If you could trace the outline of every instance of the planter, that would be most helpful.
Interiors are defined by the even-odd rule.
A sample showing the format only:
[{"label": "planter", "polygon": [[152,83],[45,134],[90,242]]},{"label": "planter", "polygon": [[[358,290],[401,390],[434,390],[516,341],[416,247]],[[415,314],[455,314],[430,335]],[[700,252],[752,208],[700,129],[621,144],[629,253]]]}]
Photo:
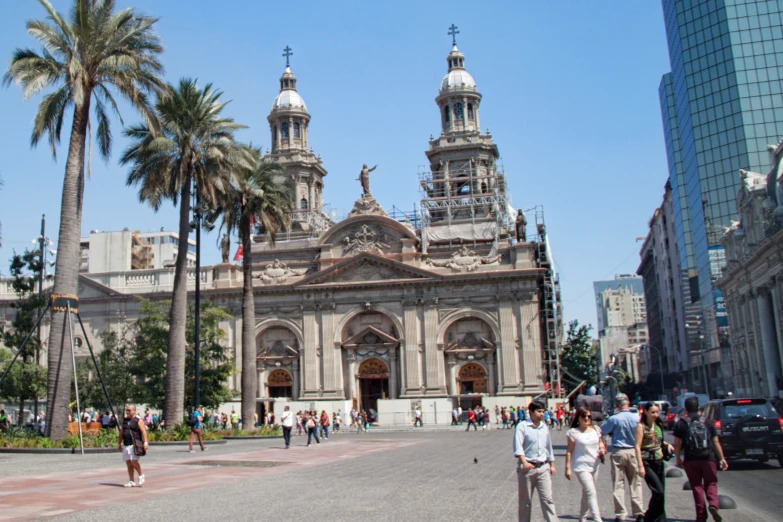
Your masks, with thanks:
[{"label": "planter", "polygon": [[[149,442],[149,447],[156,446],[166,446],[189,445],[189,441],[185,440],[186,441],[157,441]],[[212,445],[219,445],[226,444],[227,440],[221,439],[219,440],[205,440],[204,443],[205,446]],[[198,442],[194,440],[194,445]]]},{"label": "planter", "polygon": [[272,439],[282,439],[284,435],[262,435],[258,436],[224,436],[223,439],[226,440],[249,440]]},{"label": "planter", "polygon": [[[79,448],[4,448],[0,448],[0,453],[15,454],[82,454]],[[119,453],[116,447],[112,447],[108,448],[85,448],[84,450],[85,454]]]}]

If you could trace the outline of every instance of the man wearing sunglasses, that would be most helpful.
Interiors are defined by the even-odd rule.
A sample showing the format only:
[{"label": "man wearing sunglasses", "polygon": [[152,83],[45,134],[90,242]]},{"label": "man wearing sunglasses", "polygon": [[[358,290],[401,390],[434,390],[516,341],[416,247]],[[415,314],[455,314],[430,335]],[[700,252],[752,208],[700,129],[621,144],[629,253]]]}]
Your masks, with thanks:
[{"label": "man wearing sunglasses", "polygon": [[535,400],[528,405],[530,420],[520,420],[517,425],[513,442],[514,454],[518,461],[518,484],[519,522],[529,522],[531,518],[533,491],[537,490],[545,522],[555,522],[559,520],[556,514],[552,491],[552,482],[551,477],[556,473],[552,442],[548,426],[543,421],[545,415],[546,407],[543,402]]},{"label": "man wearing sunglasses", "polygon": [[134,472],[138,473],[138,486],[141,487],[145,481],[145,477],[140,466],[139,458],[134,451],[134,440],[143,440],[144,450],[148,450],[147,433],[144,423],[136,413],[136,407],[131,405],[126,407],[124,417],[120,431],[118,448],[121,453],[126,464],[130,481],[123,487],[136,487],[137,483],[134,480]]}]

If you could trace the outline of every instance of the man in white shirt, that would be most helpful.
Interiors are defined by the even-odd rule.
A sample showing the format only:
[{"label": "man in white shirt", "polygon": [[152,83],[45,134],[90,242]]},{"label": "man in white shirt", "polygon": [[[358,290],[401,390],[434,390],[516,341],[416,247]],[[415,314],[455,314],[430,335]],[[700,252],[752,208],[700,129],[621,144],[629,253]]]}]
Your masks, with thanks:
[{"label": "man in white shirt", "polygon": [[458,419],[458,423],[461,424],[462,422],[463,409],[462,408],[460,404],[457,409]]},{"label": "man in white shirt", "polygon": [[291,432],[293,425],[293,413],[289,410],[289,406],[285,406],[283,412],[281,416],[281,425],[283,430],[283,434],[285,442],[285,449],[289,449],[290,443]]},{"label": "man in white shirt", "polygon": [[514,454],[518,461],[518,480],[519,522],[530,522],[531,518],[533,490],[537,490],[545,522],[558,522],[553,499],[551,477],[556,473],[553,449],[549,429],[543,421],[546,407],[541,401],[532,401],[528,408],[530,417],[529,421],[520,421],[517,425],[513,442]]},{"label": "man in white shirt", "polygon": [[414,427],[418,426],[421,427],[423,426],[422,421],[422,413],[419,407],[417,406],[415,410],[415,416]]}]

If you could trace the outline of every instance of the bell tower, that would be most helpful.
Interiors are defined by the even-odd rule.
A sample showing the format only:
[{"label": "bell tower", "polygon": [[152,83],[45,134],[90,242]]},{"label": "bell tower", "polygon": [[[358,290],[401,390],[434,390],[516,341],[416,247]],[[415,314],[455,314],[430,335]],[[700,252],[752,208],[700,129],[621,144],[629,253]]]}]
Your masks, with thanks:
[{"label": "bell tower", "polygon": [[282,166],[284,174],[293,180],[295,189],[294,194],[291,232],[301,235],[319,234],[328,223],[328,219],[323,212],[323,179],[327,174],[320,157],[315,155],[309,144],[309,125],[311,117],[307,110],[305,102],[297,90],[297,80],[290,67],[291,48],[287,46],[282,54],[286,59],[286,67],[280,79],[280,90],[273,103],[268,119],[271,135],[271,151],[265,156],[276,161]]},{"label": "bell tower", "polygon": [[497,239],[508,235],[506,187],[504,173],[498,167],[499,151],[488,131],[482,135],[480,129],[480,104],[483,96],[478,92],[475,80],[465,68],[465,57],[456,44],[457,27],[452,24],[448,34],[452,36],[452,48],[447,57],[448,71],[442,81],[435,101],[439,108],[442,131],[439,137],[431,139],[426,153],[430,164],[430,171],[419,173],[422,197],[420,208],[431,231],[428,244],[433,246],[439,243],[450,246],[468,241],[476,247],[480,243],[493,242],[497,246]]}]

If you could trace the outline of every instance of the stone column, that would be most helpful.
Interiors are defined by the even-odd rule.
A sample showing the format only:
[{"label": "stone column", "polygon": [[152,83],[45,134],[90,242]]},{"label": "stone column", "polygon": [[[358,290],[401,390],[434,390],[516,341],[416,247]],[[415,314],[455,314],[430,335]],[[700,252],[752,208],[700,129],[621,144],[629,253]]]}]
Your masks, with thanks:
[{"label": "stone column", "polygon": [[491,396],[496,395],[497,392],[495,386],[495,367],[494,354],[491,353],[487,355],[488,381],[487,379],[487,393]]},{"label": "stone column", "polygon": [[337,388],[337,366],[335,362],[337,354],[334,345],[334,317],[335,303],[325,303],[321,310],[321,344],[323,352],[323,373],[324,379],[323,384],[324,392],[334,393]]},{"label": "stone column", "polygon": [[421,382],[420,380],[418,340],[418,323],[417,304],[416,300],[403,300],[403,315],[405,335],[404,336],[404,347],[405,371],[404,380],[405,394],[416,394],[420,393]]},{"label": "stone column", "polygon": [[308,184],[309,194],[308,208],[311,209],[315,208],[315,204],[314,185],[312,177],[311,177]]},{"label": "stone column", "polygon": [[346,393],[346,399],[351,400],[357,397],[356,377],[357,367],[355,353],[349,352],[347,357],[348,365],[348,375],[345,383]]},{"label": "stone column", "polygon": [[426,387],[428,393],[435,392],[445,393],[445,368],[437,344],[438,313],[437,304],[437,298],[425,299],[423,312],[424,320],[424,341],[425,353]]},{"label": "stone column", "polygon": [[468,109],[467,98],[463,97],[462,101],[463,111],[463,121],[462,119],[463,126],[463,130],[467,130],[468,128]]},{"label": "stone column", "polygon": [[448,372],[448,381],[447,379],[448,394],[451,396],[455,396],[459,394],[457,389],[456,376],[456,361],[453,356],[448,356],[446,363]]},{"label": "stone column", "polygon": [[522,366],[524,390],[539,390],[544,387],[541,381],[542,361],[542,349],[540,335],[539,305],[536,294],[531,293],[526,300],[522,301],[520,305],[520,336],[522,340]]},{"label": "stone column", "polygon": [[303,370],[304,384],[302,392],[302,397],[314,397],[318,395],[319,383],[319,363],[316,351],[317,347],[315,305],[313,304],[307,304],[302,306],[303,316],[304,348],[304,366]]},{"label": "stone column", "polygon": [[264,397],[268,396],[268,392],[265,387],[266,381],[266,366],[259,366],[257,374],[257,390],[256,397]]},{"label": "stone column", "polygon": [[766,374],[767,386],[767,394],[770,396],[778,396],[778,391],[777,382],[776,378],[780,367],[780,359],[778,353],[775,327],[772,321],[771,299],[769,294],[765,291],[759,293],[756,300],[758,309],[759,319],[764,357],[764,370]]},{"label": "stone column", "polygon": [[478,101],[474,101],[474,112],[476,125],[476,129],[480,134],[480,129],[479,108],[479,103]]},{"label": "stone column", "polygon": [[394,399],[398,398],[398,382],[397,371],[398,364],[397,357],[396,348],[393,348],[388,351],[390,365],[389,370],[390,374],[389,379],[389,398]]},{"label": "stone column", "polygon": [[293,372],[292,397],[293,400],[298,400],[301,394],[300,391],[300,368],[299,359],[293,361],[293,367],[292,374]]},{"label": "stone column", "polygon": [[519,378],[517,352],[515,340],[514,315],[513,308],[514,304],[512,295],[508,294],[502,294],[497,297],[499,301],[500,331],[501,336],[500,341],[499,353],[501,354],[502,380],[498,393],[507,392],[515,392],[519,391]]},{"label": "stone column", "polygon": [[293,117],[289,117],[288,122],[289,126],[288,147],[289,149],[293,148],[294,134],[294,126]]}]

